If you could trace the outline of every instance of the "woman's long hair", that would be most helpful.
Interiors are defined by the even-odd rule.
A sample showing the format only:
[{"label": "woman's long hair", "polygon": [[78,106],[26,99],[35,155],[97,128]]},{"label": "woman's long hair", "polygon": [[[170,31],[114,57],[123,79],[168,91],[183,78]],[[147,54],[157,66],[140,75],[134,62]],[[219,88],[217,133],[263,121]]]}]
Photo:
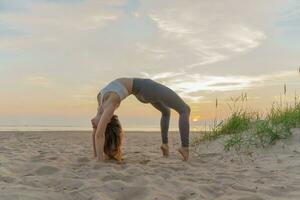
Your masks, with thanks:
[{"label": "woman's long hair", "polygon": [[122,144],[123,132],[120,122],[117,115],[113,115],[110,122],[107,125],[105,133],[105,137],[104,152],[108,157],[110,159],[114,159],[118,161],[121,161],[122,159],[121,144]]}]

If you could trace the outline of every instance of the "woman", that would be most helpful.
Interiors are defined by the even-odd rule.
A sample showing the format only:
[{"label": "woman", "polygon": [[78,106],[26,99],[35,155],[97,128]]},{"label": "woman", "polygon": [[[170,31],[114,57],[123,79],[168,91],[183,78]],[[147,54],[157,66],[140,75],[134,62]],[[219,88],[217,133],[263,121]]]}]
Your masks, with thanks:
[{"label": "woman", "polygon": [[162,113],[160,124],[162,142],[161,149],[164,157],[169,157],[168,137],[168,133],[170,117],[170,109],[174,109],[179,115],[179,129],[181,140],[181,146],[178,150],[184,161],[188,160],[189,154],[189,125],[190,107],[171,89],[161,84],[150,79],[136,78],[120,78],[112,81],[101,90],[97,96],[98,104],[98,111],[96,116],[91,121],[94,129],[93,134],[93,144],[95,156],[97,156],[98,160],[105,160],[105,154],[104,150],[105,144],[105,134],[107,126],[110,123],[115,111],[120,105],[121,101],[125,99],[128,96],[132,94],[142,103],[149,103],[151,104]]}]

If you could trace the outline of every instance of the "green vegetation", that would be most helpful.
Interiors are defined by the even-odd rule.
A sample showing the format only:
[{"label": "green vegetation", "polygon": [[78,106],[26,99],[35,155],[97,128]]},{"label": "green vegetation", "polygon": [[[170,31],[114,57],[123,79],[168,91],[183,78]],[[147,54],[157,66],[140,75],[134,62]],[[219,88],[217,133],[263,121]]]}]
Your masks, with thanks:
[{"label": "green vegetation", "polygon": [[202,139],[205,140],[211,140],[215,139],[221,135],[232,134],[236,134],[243,131],[247,130],[250,126],[253,117],[251,114],[244,111],[234,111],[230,117],[226,120],[221,122],[213,127],[212,130],[213,131],[207,132],[205,133]]},{"label": "green vegetation", "polygon": [[[259,114],[258,112],[249,111],[250,109],[246,106],[247,98],[246,94],[242,94],[241,96],[235,99],[232,98],[232,105],[228,104],[230,109],[230,113],[228,118],[213,126],[212,131],[206,132],[203,137],[195,139],[194,144],[203,141],[215,139],[222,135],[227,135],[228,137],[225,142],[224,146],[225,150],[229,150],[233,148],[237,150],[244,148],[248,148],[252,146],[263,148],[267,147],[280,139],[284,139],[291,135],[291,129],[297,127],[300,123],[300,103],[297,102],[297,96],[295,96],[295,101],[292,105],[285,102],[285,106],[282,105],[282,102],[273,104],[271,109],[264,116]],[[283,88],[286,94],[286,84]],[[216,108],[217,110],[217,103]]]},{"label": "green vegetation", "polygon": [[259,147],[263,147],[263,148],[275,143],[278,139],[284,139],[291,135],[291,129],[297,126],[300,122],[300,104],[295,105],[297,106],[291,107],[291,106],[283,108],[273,106],[271,110],[264,119],[259,119],[251,121],[251,127],[245,131],[240,131],[235,133],[231,133],[231,137],[226,141],[225,145],[225,149],[228,150],[234,147],[239,149],[242,145],[246,147],[253,146]]}]

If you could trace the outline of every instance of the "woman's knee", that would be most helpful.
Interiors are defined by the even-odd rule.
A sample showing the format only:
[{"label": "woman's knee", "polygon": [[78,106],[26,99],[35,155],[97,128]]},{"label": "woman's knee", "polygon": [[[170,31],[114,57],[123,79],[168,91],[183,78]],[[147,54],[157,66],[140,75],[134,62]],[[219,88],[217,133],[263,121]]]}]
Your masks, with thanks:
[{"label": "woman's knee", "polygon": [[186,105],[187,109],[186,107],[188,113],[190,114],[191,113],[191,109],[189,105]]},{"label": "woman's knee", "polygon": [[191,109],[189,105],[185,104],[183,107],[182,112],[181,110],[180,114],[185,114],[189,115],[191,111]]},{"label": "woman's knee", "polygon": [[165,116],[170,116],[171,112],[170,108],[166,108],[162,110],[161,111],[162,115]]}]

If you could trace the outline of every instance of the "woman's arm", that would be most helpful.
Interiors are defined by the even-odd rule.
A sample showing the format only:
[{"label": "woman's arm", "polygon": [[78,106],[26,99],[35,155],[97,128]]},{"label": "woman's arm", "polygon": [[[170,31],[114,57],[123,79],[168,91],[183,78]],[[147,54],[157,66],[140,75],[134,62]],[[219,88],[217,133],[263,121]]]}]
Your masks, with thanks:
[{"label": "woman's arm", "polygon": [[115,106],[113,104],[109,104],[108,106],[104,108],[103,114],[102,114],[99,122],[97,128],[95,135],[96,135],[96,150],[98,161],[103,160],[105,159],[104,154],[105,133],[106,127],[107,125],[110,121],[112,117],[115,110]]},{"label": "woman's arm", "polygon": [[96,147],[95,138],[96,130],[98,129],[94,128],[93,129],[92,137],[93,147],[94,157],[97,157]]}]

